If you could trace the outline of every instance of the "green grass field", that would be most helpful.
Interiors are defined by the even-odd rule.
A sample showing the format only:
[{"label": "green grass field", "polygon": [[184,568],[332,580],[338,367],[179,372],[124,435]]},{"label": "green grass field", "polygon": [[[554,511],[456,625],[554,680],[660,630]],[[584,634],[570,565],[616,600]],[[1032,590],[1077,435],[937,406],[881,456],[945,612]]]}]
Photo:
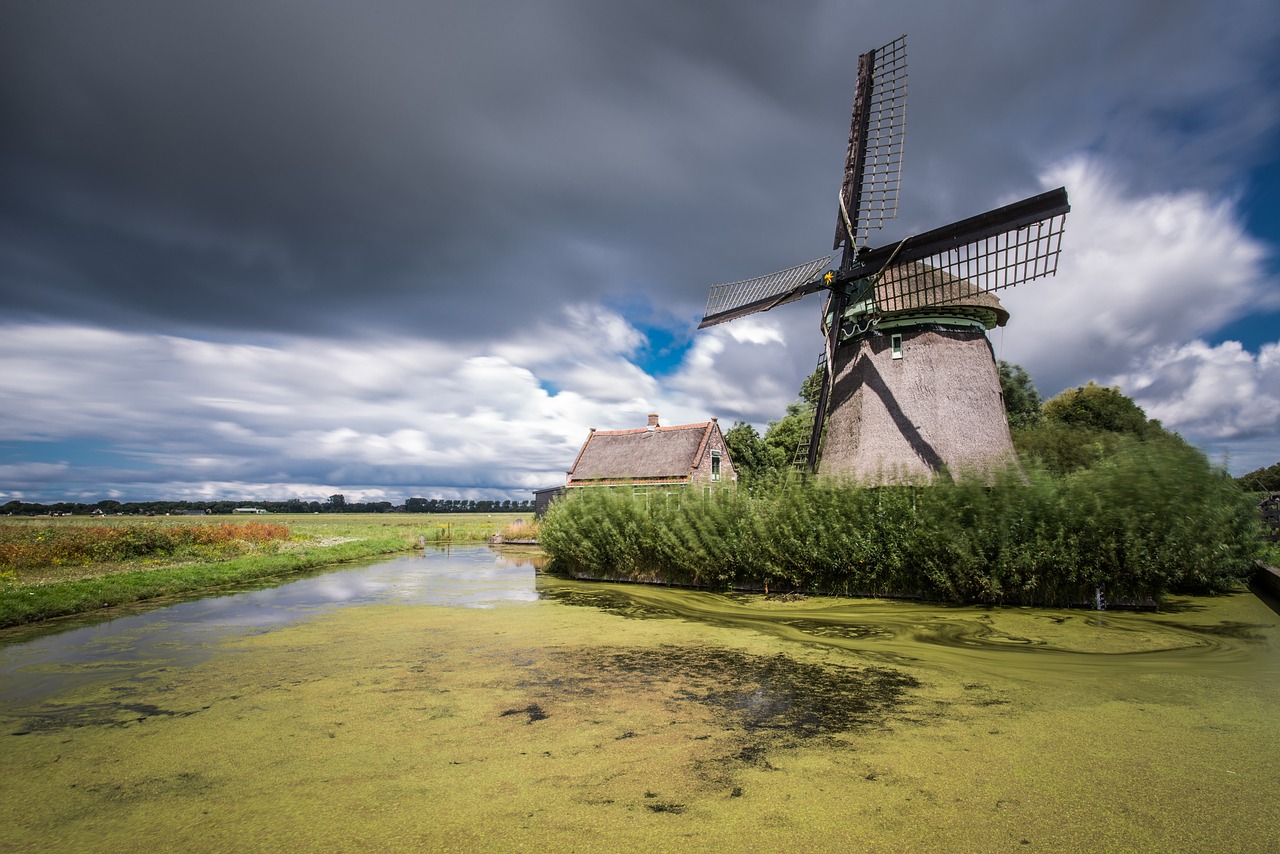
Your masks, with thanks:
[{"label": "green grass field", "polygon": [[419,548],[419,544],[479,543],[522,518],[522,513],[488,514],[271,514],[249,516],[159,517],[11,517],[0,519],[0,628],[155,598],[188,594],[263,578],[283,576],[322,566]]}]

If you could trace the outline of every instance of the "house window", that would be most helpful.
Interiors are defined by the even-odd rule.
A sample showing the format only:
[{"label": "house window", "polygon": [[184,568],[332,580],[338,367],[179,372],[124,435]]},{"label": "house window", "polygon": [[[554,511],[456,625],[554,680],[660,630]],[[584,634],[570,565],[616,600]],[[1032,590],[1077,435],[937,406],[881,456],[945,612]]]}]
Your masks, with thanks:
[{"label": "house window", "polygon": [[896,360],[903,358],[902,341],[902,334],[891,334],[891,343],[892,359]]},{"label": "house window", "polygon": [[719,482],[721,479],[721,452],[718,450],[711,450],[711,478],[712,482]]}]

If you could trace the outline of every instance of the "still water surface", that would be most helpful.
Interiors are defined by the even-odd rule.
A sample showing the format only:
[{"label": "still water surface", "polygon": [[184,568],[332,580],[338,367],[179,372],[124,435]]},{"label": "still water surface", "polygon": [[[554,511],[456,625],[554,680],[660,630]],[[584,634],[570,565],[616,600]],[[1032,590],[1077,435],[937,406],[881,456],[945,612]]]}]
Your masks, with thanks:
[{"label": "still water surface", "polygon": [[573,850],[734,850],[872,848],[1214,850],[1276,850],[1280,845],[1280,653],[1277,612],[1252,594],[1174,600],[1152,614],[949,607],[877,600],[787,599],[560,580],[536,572],[537,553],[476,547],[411,556],[93,622],[5,634],[0,649],[0,823],[13,850],[131,850],[148,845],[213,850],[298,847],[502,850],[552,846]]}]

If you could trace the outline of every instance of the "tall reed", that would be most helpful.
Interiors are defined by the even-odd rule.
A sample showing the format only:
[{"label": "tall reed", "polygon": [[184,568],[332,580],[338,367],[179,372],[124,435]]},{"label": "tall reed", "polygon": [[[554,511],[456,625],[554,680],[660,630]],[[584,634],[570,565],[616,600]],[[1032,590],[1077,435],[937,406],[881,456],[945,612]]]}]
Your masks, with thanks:
[{"label": "tall reed", "polygon": [[869,488],[825,479],[790,484],[760,498],[725,489],[705,498],[692,492],[658,503],[637,499],[629,491],[585,490],[555,505],[541,524],[541,544],[552,557],[551,570],[581,575],[663,581],[717,588],[744,587],[869,595],[906,595],[961,602],[1064,605],[1086,602],[1100,586],[1112,600],[1156,598],[1169,591],[1221,592],[1249,575],[1259,554],[1257,512],[1238,486],[1193,449],[1133,441],[1094,467],[1061,477],[1013,468],[990,479],[939,479],[930,485]]}]

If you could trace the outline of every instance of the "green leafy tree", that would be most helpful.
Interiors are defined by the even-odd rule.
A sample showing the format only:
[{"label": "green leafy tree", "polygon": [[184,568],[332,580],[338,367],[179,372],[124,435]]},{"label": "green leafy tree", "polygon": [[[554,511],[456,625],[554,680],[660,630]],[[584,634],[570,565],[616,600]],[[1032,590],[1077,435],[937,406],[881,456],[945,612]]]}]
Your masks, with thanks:
[{"label": "green leafy tree", "polygon": [[1158,421],[1148,420],[1144,411],[1116,387],[1101,387],[1091,381],[1085,386],[1066,390],[1043,404],[1042,411],[1046,420],[1071,426],[1106,432],[1128,434],[1143,438],[1164,432]]},{"label": "green leafy tree", "polygon": [[804,379],[799,390],[799,400],[788,405],[784,417],[770,422],[763,441],[769,453],[775,477],[784,477],[791,467],[798,449],[811,439],[814,418],[824,381],[824,371],[820,367]]},{"label": "green leafy tree", "polygon": [[824,377],[822,369],[818,369],[805,378],[799,391],[799,399],[787,406],[786,413],[782,418],[770,421],[763,437],[748,423],[739,420],[725,434],[725,440],[741,485],[753,492],[773,489],[785,481],[799,446],[810,439],[813,417],[818,401]]},{"label": "green leafy tree", "polygon": [[825,377],[823,368],[818,368],[805,379],[802,383],[800,391],[800,397],[803,401],[816,409],[822,389],[823,382]]},{"label": "green leafy tree", "polygon": [[1099,386],[1091,382],[1085,386],[1065,390],[1042,405],[1043,418],[1036,422],[1022,425],[1011,430],[1015,447],[1021,456],[1042,466],[1051,474],[1061,476],[1093,467],[1103,460],[1113,458],[1130,444],[1151,442],[1166,444],[1171,450],[1191,447],[1176,434],[1165,430],[1158,420],[1149,419],[1141,408],[1117,388]]},{"label": "green leafy tree", "polygon": [[739,478],[739,485],[751,491],[769,483],[775,470],[772,457],[763,439],[753,426],[743,421],[736,421],[733,426],[723,435],[735,470]]},{"label": "green leafy tree", "polygon": [[809,440],[811,436],[814,413],[814,407],[806,402],[795,402],[788,405],[786,415],[779,420],[771,421],[765,435],[764,442],[770,454],[774,468],[784,473],[790,466],[800,445]]},{"label": "green leafy tree", "polygon": [[998,373],[1008,421],[1011,428],[1023,427],[1038,423],[1042,417],[1041,407],[1042,401],[1039,393],[1026,370],[1019,365],[1000,360],[998,364]]}]

